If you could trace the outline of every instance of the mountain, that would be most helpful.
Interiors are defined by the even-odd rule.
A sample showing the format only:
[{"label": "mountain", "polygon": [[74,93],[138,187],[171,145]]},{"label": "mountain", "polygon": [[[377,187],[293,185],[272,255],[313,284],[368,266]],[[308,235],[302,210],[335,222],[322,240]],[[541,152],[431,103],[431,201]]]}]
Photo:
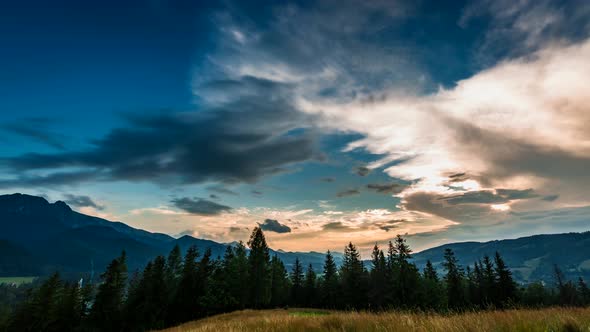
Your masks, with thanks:
[{"label": "mountain", "polygon": [[[108,263],[125,249],[130,272],[142,268],[146,263],[158,255],[166,255],[177,243],[184,253],[193,244],[202,253],[211,248],[213,258],[221,257],[229,244],[186,236],[176,239],[168,235],[134,228],[122,223],[85,215],[74,211],[64,202],[49,203],[45,198],[20,194],[0,195],[0,276],[8,276],[49,274],[56,270],[76,275],[102,272]],[[553,281],[553,264],[558,264],[568,278],[575,279],[580,276],[590,281],[590,232],[561,234],[539,235],[509,240],[501,240],[486,242],[468,242],[448,244],[415,253],[413,260],[421,269],[429,259],[440,270],[444,249],[451,248],[463,266],[471,265],[486,254],[492,256],[499,251],[519,282],[528,282],[538,280]],[[317,252],[288,252],[281,250],[271,250],[270,254],[279,256],[289,270],[297,257],[304,265],[311,264],[316,271],[321,271],[326,254]],[[334,253],[337,263],[341,261],[342,254]]]},{"label": "mountain", "polygon": [[488,255],[492,258],[497,250],[511,269],[516,280],[523,283],[541,280],[552,283],[553,279],[554,264],[558,265],[568,279],[575,280],[581,276],[586,280],[590,280],[590,232],[583,233],[577,233],[538,235],[513,239],[484,242],[468,242],[447,244],[416,253],[413,257],[414,261],[419,267],[423,267],[427,260],[431,260],[435,267],[441,269],[444,250],[448,248],[452,249],[463,266],[472,265],[476,260],[481,259],[484,255]]},{"label": "mountain", "polygon": [[[0,276],[35,275],[45,275],[57,270],[69,275],[74,275],[100,273],[112,259],[120,255],[122,249],[126,251],[130,271],[143,268],[146,263],[158,255],[166,255],[177,243],[183,252],[193,245],[197,247],[200,253],[204,253],[207,249],[211,249],[213,257],[223,256],[228,244],[217,243],[213,241],[186,236],[176,239],[166,234],[154,233],[131,227],[125,224],[82,214],[72,210],[67,204],[61,201],[50,203],[43,197],[20,194],[0,195],[0,226],[3,230],[0,234]],[[323,265],[324,253],[304,253],[277,251],[271,250],[271,255],[278,255],[289,269],[298,256],[304,264],[312,264],[318,271]]]}]

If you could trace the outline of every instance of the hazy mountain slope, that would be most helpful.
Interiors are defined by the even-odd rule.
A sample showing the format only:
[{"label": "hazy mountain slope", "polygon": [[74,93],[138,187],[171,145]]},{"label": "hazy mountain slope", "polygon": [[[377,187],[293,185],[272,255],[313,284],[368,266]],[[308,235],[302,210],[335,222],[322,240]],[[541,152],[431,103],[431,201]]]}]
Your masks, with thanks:
[{"label": "hazy mountain slope", "polygon": [[487,254],[492,258],[496,251],[500,252],[507,264],[512,270],[517,280],[524,282],[538,280],[553,281],[553,267],[556,263],[570,279],[574,279],[581,276],[590,281],[590,232],[578,233],[539,235],[506,240],[500,240],[485,242],[468,242],[447,244],[414,254],[414,260],[418,266],[423,266],[428,258],[437,266],[443,261],[443,253],[446,248],[451,248],[463,265],[472,265],[475,260],[480,259]]}]

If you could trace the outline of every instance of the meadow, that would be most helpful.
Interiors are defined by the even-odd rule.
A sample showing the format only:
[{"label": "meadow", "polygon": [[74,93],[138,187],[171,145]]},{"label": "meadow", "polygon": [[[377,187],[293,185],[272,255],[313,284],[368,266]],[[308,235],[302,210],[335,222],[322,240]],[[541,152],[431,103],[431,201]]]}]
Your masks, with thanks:
[{"label": "meadow", "polygon": [[409,313],[397,311],[379,313],[334,311],[302,309],[246,310],[218,315],[184,324],[176,327],[162,330],[168,332],[251,331],[261,332],[278,331],[388,331],[430,331],[453,332],[476,331],[520,331],[525,332],[544,331],[590,331],[590,308],[547,308],[543,309],[520,309],[496,311],[469,312],[459,314]]},{"label": "meadow", "polygon": [[23,284],[32,283],[35,279],[37,277],[31,276],[26,276],[22,277],[0,277],[0,284],[12,284],[19,285]]}]

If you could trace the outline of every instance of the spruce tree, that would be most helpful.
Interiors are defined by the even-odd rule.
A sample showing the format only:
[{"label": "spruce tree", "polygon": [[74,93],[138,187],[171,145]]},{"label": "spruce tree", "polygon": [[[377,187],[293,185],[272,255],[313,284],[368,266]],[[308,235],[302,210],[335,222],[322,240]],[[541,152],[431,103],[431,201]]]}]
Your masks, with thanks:
[{"label": "spruce tree", "polygon": [[127,277],[126,255],[124,251],[121,256],[113,261],[108,265],[106,270],[101,276],[102,282],[99,286],[97,292],[90,316],[90,320],[98,329],[108,331],[116,331],[121,330],[123,323],[122,312],[126,289]]},{"label": "spruce tree", "polygon": [[345,248],[344,252],[343,263],[341,267],[341,280],[343,296],[343,302],[346,307],[353,308],[362,308],[366,306],[366,292],[367,290],[365,276],[365,272],[360,255],[355,245],[350,242]]},{"label": "spruce tree", "polygon": [[381,308],[385,306],[387,276],[387,265],[382,249],[381,251],[376,243],[372,252],[372,268],[370,274],[370,282],[369,293],[368,295],[371,306],[377,309]]},{"label": "spruce tree", "polygon": [[271,260],[271,306],[277,307],[282,306],[287,304],[289,298],[290,284],[287,272],[282,261],[275,255]]},{"label": "spruce tree", "polygon": [[304,304],[308,307],[314,307],[316,300],[316,274],[311,264],[309,264],[305,275],[304,288]]},{"label": "spruce tree", "polygon": [[248,259],[249,273],[250,298],[252,307],[257,308],[265,308],[270,302],[270,261],[269,250],[262,229],[259,227],[255,227],[248,242],[248,245],[251,249]]},{"label": "spruce tree", "polygon": [[197,291],[197,271],[198,267],[197,263],[197,259],[199,255],[197,248],[195,246],[191,246],[186,252],[184,257],[182,275],[178,284],[168,317],[170,322],[177,323],[188,321],[196,317],[196,312],[198,305],[198,300],[194,295]]},{"label": "spruce tree", "polygon": [[302,306],[304,297],[303,290],[304,277],[303,266],[297,256],[296,258],[290,275],[291,283],[291,303],[297,306]]},{"label": "spruce tree", "polygon": [[466,303],[465,298],[465,293],[463,285],[463,280],[464,276],[463,271],[458,262],[451,248],[446,248],[444,254],[444,259],[443,266],[446,271],[445,281],[447,297],[448,308],[456,310],[464,308]]},{"label": "spruce tree", "polygon": [[516,296],[517,290],[516,285],[512,277],[512,273],[511,272],[506,265],[499,252],[495,252],[495,262],[496,288],[497,293],[496,294],[497,301],[499,306],[504,306],[508,305],[516,300]]},{"label": "spruce tree", "polygon": [[328,308],[334,308],[338,305],[339,282],[339,278],[337,268],[333,256],[329,250],[327,252],[324,263],[323,269],[323,273],[321,285],[321,299],[322,305]]}]

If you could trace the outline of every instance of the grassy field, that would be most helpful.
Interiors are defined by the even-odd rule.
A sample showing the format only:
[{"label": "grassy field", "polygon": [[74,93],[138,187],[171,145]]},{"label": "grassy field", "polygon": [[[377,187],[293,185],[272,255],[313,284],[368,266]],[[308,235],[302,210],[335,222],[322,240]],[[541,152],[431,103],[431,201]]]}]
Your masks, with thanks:
[{"label": "grassy field", "polygon": [[518,310],[494,311],[446,315],[423,313],[413,313],[391,312],[377,314],[362,312],[336,312],[307,309],[271,310],[263,310],[259,311],[247,310],[224,314],[192,322],[176,327],[164,330],[168,332],[235,331],[255,331],[259,332],[272,331],[377,331],[439,331],[443,332],[468,331],[525,331],[529,332],[538,331],[585,331],[590,332],[590,308],[551,308],[536,310]]},{"label": "grassy field", "polygon": [[22,284],[31,283],[37,277],[31,276],[29,277],[0,277],[0,284],[8,283],[9,284],[13,284],[13,283],[18,285]]}]

